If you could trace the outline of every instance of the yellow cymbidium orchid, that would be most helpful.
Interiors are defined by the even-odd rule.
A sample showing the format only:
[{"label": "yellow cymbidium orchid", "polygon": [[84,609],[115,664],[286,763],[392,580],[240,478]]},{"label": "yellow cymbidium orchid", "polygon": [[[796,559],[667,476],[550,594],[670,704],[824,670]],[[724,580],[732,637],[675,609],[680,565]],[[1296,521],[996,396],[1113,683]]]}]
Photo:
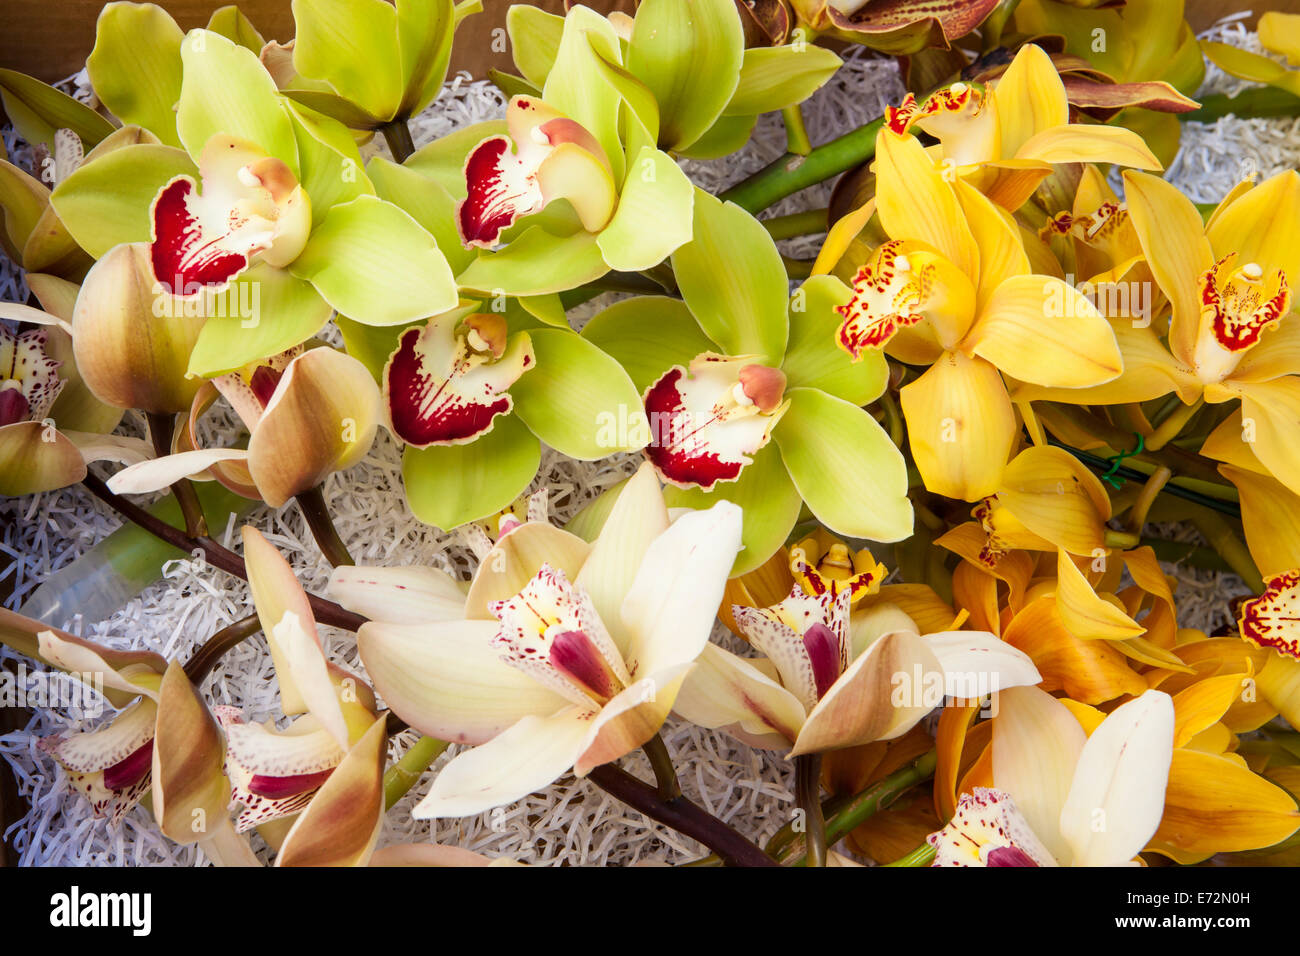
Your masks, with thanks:
[{"label": "yellow cymbidium orchid", "polygon": [[915,126],[941,141],[933,159],[946,170],[970,183],[1007,211],[1017,211],[1058,163],[1108,163],[1145,169],[1162,168],[1139,135],[1121,127],[1070,123],[1070,109],[1065,87],[1047,52],[1032,43],[1022,47],[1003,76],[985,87],[959,82],[937,91],[920,103],[910,93],[899,107],[886,111],[886,126],[896,134],[906,134]]},{"label": "yellow cymbidium orchid", "polygon": [[[1002,375],[1066,390],[1111,381],[1123,368],[1111,327],[1089,300],[1059,278],[1033,274],[1016,225],[983,194],[959,178],[950,182],[915,139],[883,128],[877,138],[877,206],[884,231],[891,237],[855,275],[853,298],[838,310],[845,317],[837,335],[841,347],[857,358],[870,349],[882,349],[904,363],[930,366],[920,378],[903,387],[900,395],[913,455],[928,490],[949,497],[973,501],[996,493],[1019,426]],[[816,268],[830,269],[845,237],[831,235]]]},{"label": "yellow cymbidium orchid", "polygon": [[1203,41],[1200,46],[1207,58],[1226,72],[1238,78],[1277,87],[1300,97],[1300,14],[1269,11],[1261,15],[1257,25],[1258,36],[1261,44],[1268,53],[1284,58],[1284,63],[1270,56],[1263,56],[1219,42]]}]

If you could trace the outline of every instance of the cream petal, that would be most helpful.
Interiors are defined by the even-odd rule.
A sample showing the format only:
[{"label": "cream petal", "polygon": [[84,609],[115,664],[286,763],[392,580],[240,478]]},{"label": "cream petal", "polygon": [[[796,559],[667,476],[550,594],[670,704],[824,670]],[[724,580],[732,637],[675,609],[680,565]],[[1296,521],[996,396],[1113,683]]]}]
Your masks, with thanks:
[{"label": "cream petal", "polygon": [[762,673],[753,663],[713,644],[708,644],[697,660],[696,665],[684,682],[673,707],[680,716],[704,728],[722,729],[752,746],[770,749],[784,749],[793,743],[806,716],[803,704],[775,679]]},{"label": "cream petal", "polygon": [[328,595],[346,608],[374,620],[403,624],[416,624],[456,620],[463,618],[466,594],[449,574],[435,568],[413,565],[404,567],[377,567],[341,566],[333,570],[327,589]]},{"label": "cream petal", "polygon": [[155,491],[168,487],[181,479],[201,472],[218,462],[248,459],[248,451],[240,449],[204,449],[164,456],[128,466],[111,477],[107,482],[109,489],[118,494],[137,494]]},{"label": "cream petal", "polygon": [[981,631],[951,631],[924,635],[922,639],[935,655],[945,674],[945,695],[952,698],[971,699],[1012,687],[1037,685],[1042,679],[1030,656],[990,633]]}]

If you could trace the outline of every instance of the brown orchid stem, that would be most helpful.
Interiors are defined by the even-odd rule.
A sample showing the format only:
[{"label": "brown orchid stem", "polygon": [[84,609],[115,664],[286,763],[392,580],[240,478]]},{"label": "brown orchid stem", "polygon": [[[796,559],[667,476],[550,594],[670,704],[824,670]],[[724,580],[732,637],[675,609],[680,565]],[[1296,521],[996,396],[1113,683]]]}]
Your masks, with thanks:
[{"label": "brown orchid stem", "polygon": [[[240,579],[247,580],[247,571],[242,557],[207,536],[192,536],[152,515],[146,510],[109,490],[102,480],[91,474],[81,482],[91,493],[114,509],[125,518],[161,540],[188,554],[199,552],[207,563]],[[313,614],[318,622],[356,632],[368,619],[324,598],[308,593],[308,598]]]},{"label": "brown orchid stem", "polygon": [[319,485],[309,490],[298,494],[295,499],[321,552],[333,567],[344,565],[350,566],[355,564],[345,544],[339,534],[332,520],[324,498],[323,487]]},{"label": "brown orchid stem", "polygon": [[603,790],[649,817],[693,839],[707,847],[727,866],[772,867],[777,863],[758,847],[725,823],[684,797],[668,801],[661,800],[655,787],[642,781],[613,764],[605,764],[592,769],[586,777]]},{"label": "brown orchid stem", "polygon": [[804,754],[795,758],[796,791],[797,803],[804,816],[805,840],[807,848],[806,865],[810,867],[825,867],[827,859],[827,843],[826,824],[820,799],[821,754]]},{"label": "brown orchid stem", "polygon": [[785,125],[787,136],[787,149],[789,153],[806,157],[813,149],[806,128],[799,103],[782,109],[782,115]]},{"label": "brown orchid stem", "polygon": [[391,809],[415,784],[429,767],[449,746],[448,742],[422,735],[401,758],[386,770],[384,778],[385,809]]},{"label": "brown orchid stem", "polygon": [[[184,518],[187,533],[192,537],[201,537],[209,534],[205,516],[192,483],[189,479],[183,478],[170,486],[170,490],[176,498]],[[175,416],[161,413],[148,413],[147,418],[150,436],[156,455],[161,457],[171,454],[175,423]]]},{"label": "brown orchid stem", "polygon": [[199,686],[223,655],[261,630],[260,620],[257,614],[251,614],[217,631],[196,651],[185,665],[184,670],[192,684]]},{"label": "brown orchid stem", "polygon": [[401,164],[414,153],[415,149],[409,127],[404,119],[397,119],[380,127],[381,132],[393,155],[395,162]]},{"label": "brown orchid stem", "polygon": [[656,733],[643,747],[643,752],[649,761],[654,772],[658,786],[659,798],[666,802],[680,798],[682,793],[673,763],[661,735]]}]

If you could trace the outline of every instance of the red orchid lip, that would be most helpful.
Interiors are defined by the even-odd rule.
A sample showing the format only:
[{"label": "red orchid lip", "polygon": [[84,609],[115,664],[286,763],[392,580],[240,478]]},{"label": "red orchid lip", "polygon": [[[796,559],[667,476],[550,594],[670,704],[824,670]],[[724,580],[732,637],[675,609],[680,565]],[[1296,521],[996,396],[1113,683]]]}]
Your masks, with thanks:
[{"label": "red orchid lip", "polygon": [[506,163],[514,160],[511,140],[505,136],[496,136],[485,140],[471,152],[466,162],[465,173],[468,195],[458,204],[457,215],[462,241],[467,246],[491,247],[498,241],[502,231],[510,226],[519,216],[531,211],[539,198],[535,178],[527,176],[523,182],[511,186],[505,174]]},{"label": "red orchid lip", "polygon": [[323,785],[333,771],[332,769],[312,773],[284,776],[277,776],[256,774],[252,777],[247,787],[252,794],[271,800],[280,800],[316,789]]},{"label": "red orchid lip", "polygon": [[8,388],[0,391],[0,427],[21,422],[27,421],[30,414],[30,404],[20,389]]},{"label": "red orchid lip", "polygon": [[681,412],[684,402],[678,384],[686,372],[677,366],[658,380],[646,394],[645,407],[649,420],[658,426],[654,429],[654,440],[646,447],[646,455],[661,473],[669,480],[687,485],[697,485],[707,491],[720,481],[731,481],[738,477],[743,466],[741,461],[723,461],[717,453],[700,450],[702,443],[692,438],[698,428],[688,435],[683,423],[688,417]]},{"label": "red orchid lip", "polygon": [[122,760],[103,771],[104,786],[109,790],[116,791],[128,789],[143,780],[152,770],[153,739],[150,739]]},{"label": "red orchid lip", "polygon": [[818,699],[823,698],[840,676],[840,641],[833,631],[823,623],[817,622],[810,626],[801,639],[811,662]]},{"label": "red orchid lip", "polygon": [[179,296],[195,295],[207,288],[221,288],[249,266],[248,255],[217,247],[215,243],[222,237],[205,241],[201,224],[190,207],[195,188],[195,182],[187,177],[177,177],[167,184],[155,199],[153,211],[153,240],[150,247],[151,260],[156,280],[165,292]]}]

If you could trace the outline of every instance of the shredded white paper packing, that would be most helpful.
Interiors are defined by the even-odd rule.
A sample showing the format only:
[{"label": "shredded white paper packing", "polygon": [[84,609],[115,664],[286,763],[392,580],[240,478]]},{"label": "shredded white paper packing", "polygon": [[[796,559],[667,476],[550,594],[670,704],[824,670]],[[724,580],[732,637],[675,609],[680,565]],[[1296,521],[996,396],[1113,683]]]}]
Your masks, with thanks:
[{"label": "shredded white paper packing", "polygon": [[[415,821],[409,811],[427,787],[428,775],[387,815],[380,846],[409,842],[445,842],[538,865],[613,865],[679,863],[702,854],[702,847],[631,810],[589,783],[570,777],[497,812],[459,820]],[[190,865],[205,862],[196,848],[175,845],[158,834],[148,809],[136,808],[114,829],[92,816],[85,801],[67,791],[65,775],[35,746],[40,737],[68,730],[71,724],[58,714],[38,711],[24,729],[0,737],[1,750],[31,811],[11,829],[23,865]],[[425,526],[412,516],[401,495],[399,449],[383,434],[366,460],[346,475],[332,475],[325,490],[340,533],[359,564],[433,564],[468,578],[474,562],[464,537]],[[214,631],[250,612],[247,586],[183,557],[167,565],[164,578],[106,620],[50,622],[113,646],[147,648],[184,659]],[[765,839],[790,820],[793,796],[784,760],[672,718],[664,733],[687,795],[755,840]],[[119,521],[106,507],[75,488],[0,503],[0,579],[11,584],[15,608],[31,589],[117,527]],[[1181,150],[1169,176],[1196,201],[1216,201],[1251,167],[1262,176],[1300,164],[1300,119],[1226,119],[1210,124],[1185,123]],[[837,76],[804,107],[812,142],[823,142],[881,114],[904,91],[892,62],[854,53]],[[203,687],[211,702],[239,705],[255,721],[279,716],[278,695],[264,641],[258,636],[226,655]],[[636,466],[628,455],[595,462],[574,462],[547,450],[536,486],[549,489],[552,517],[565,520]],[[451,79],[437,101],[411,124],[417,146],[465,125],[502,116],[505,101],[495,87],[462,74]],[[287,555],[307,589],[321,592],[329,572],[293,504],[277,511],[261,506],[247,518]],[[746,149],[724,160],[685,164],[694,181],[714,192],[769,163],[784,151],[784,130],[778,117],[763,117]],[[1211,629],[1228,619],[1228,599],[1243,589],[1232,575],[1176,567],[1181,624]],[[353,635],[323,627],[330,652],[339,664],[360,670]],[[831,188],[827,183],[784,200],[770,212],[777,215],[825,205]],[[1257,40],[1234,15],[1210,30],[1213,38],[1257,50]],[[0,292],[6,300],[24,300],[27,290],[10,263],[0,259]],[[1232,92],[1242,85],[1211,66],[1203,92]],[[801,258],[815,254],[818,238],[783,242],[783,252]],[[649,767],[639,754],[623,761],[628,770],[648,779]],[[394,757],[414,739],[410,731],[393,740]],[[22,159],[21,144],[6,129],[5,144]],[[83,99],[89,95],[83,74],[74,79]],[[233,525],[224,530],[224,544],[237,542]],[[715,639],[728,640],[720,624]]]}]

